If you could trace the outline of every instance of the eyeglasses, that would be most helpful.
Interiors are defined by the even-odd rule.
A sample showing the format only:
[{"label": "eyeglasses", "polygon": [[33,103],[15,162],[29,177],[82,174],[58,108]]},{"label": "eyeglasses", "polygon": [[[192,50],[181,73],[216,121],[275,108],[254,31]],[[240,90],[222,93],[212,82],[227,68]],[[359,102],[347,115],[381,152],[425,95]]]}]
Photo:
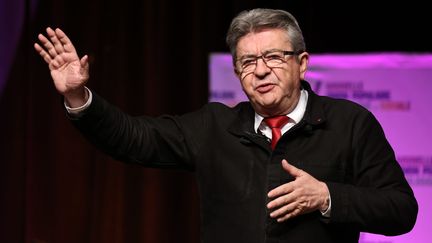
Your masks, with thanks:
[{"label": "eyeglasses", "polygon": [[257,63],[259,58],[261,58],[266,66],[270,68],[274,68],[279,67],[283,64],[286,63],[285,56],[290,55],[292,56],[301,54],[304,51],[299,51],[297,52],[293,51],[273,50],[265,53],[260,56],[247,55],[240,58],[236,60],[237,70],[238,68],[239,73],[248,73],[252,72],[256,69]]}]

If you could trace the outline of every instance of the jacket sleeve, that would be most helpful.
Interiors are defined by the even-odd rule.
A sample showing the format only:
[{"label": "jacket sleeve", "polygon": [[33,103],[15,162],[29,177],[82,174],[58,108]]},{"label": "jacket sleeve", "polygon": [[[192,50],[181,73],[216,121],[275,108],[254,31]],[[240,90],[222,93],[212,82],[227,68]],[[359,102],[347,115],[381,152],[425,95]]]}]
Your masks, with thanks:
[{"label": "jacket sleeve", "polygon": [[188,127],[200,127],[195,124],[183,124],[183,122],[193,121],[200,122],[201,118],[200,112],[192,113],[182,117],[168,116],[163,116],[155,118],[142,116],[138,117],[129,116],[107,102],[95,93],[93,93],[93,100],[90,106],[78,117],[70,117],[74,126],[78,128],[83,135],[97,147],[114,158],[125,162],[138,163],[149,167],[193,169],[193,154],[196,149],[195,138],[187,138],[187,131]]},{"label": "jacket sleeve", "polygon": [[352,168],[352,183],[347,184],[327,182],[331,196],[332,202],[332,210],[330,222],[339,223],[350,224],[362,231],[367,232],[388,235],[399,235],[410,231],[413,227],[417,218],[418,206],[416,200],[410,187],[404,176],[402,169],[396,160],[393,150],[385,137],[382,127],[371,113],[367,111],[367,115],[358,116],[353,126],[355,133],[352,144],[353,155]]}]

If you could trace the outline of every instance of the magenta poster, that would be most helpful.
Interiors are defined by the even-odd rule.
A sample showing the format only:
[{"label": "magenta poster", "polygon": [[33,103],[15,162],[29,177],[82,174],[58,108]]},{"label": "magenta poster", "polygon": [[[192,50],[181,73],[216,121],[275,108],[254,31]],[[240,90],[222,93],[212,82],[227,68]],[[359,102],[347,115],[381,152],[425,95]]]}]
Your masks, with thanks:
[{"label": "magenta poster", "polygon": [[[413,189],[419,204],[419,212],[417,222],[413,230],[405,235],[392,237],[363,233],[360,239],[360,243],[422,243],[431,242],[430,233],[432,218],[432,117],[430,105],[432,105],[432,54],[392,53],[373,53],[371,54],[311,54],[306,78],[318,94],[347,99],[357,102],[367,108],[375,115],[382,125],[388,138],[394,149],[399,162],[404,170],[405,174]],[[232,105],[247,99],[241,89],[239,81],[234,75],[231,56],[225,53],[215,53],[210,56],[210,100]]]}]

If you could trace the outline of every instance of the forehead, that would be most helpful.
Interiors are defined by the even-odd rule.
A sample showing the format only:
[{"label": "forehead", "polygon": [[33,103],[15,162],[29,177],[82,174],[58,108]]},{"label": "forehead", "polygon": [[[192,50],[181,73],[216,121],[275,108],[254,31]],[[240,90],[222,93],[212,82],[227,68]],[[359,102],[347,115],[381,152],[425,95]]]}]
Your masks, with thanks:
[{"label": "forehead", "polygon": [[241,56],[247,54],[257,54],[262,53],[267,50],[276,49],[287,50],[291,50],[292,45],[289,40],[288,35],[286,31],[281,29],[264,29],[257,32],[252,32],[240,38],[237,44],[237,56]]}]

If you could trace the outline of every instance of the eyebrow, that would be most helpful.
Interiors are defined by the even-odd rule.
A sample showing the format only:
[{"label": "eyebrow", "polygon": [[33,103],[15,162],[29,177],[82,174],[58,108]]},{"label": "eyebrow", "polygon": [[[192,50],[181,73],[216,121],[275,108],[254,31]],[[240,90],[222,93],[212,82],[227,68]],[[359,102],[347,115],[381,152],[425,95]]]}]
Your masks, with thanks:
[{"label": "eyebrow", "polygon": [[[272,49],[266,50],[261,53],[261,55],[263,55],[273,52],[279,51],[283,51],[285,50],[274,48]],[[246,54],[239,57],[239,59],[254,57],[257,57],[257,55],[253,54]]]}]

